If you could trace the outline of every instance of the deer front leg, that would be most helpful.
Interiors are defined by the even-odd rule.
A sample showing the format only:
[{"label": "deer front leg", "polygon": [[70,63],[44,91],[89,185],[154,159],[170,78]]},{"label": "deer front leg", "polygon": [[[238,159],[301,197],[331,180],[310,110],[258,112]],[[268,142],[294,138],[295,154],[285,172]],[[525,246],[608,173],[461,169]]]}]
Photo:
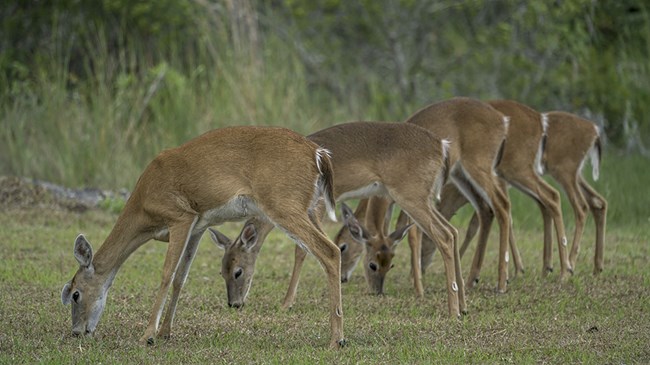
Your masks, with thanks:
[{"label": "deer front leg", "polygon": [[148,325],[143,336],[139,339],[142,344],[154,344],[156,334],[171,282],[177,269],[180,258],[190,238],[190,234],[198,220],[198,216],[194,216],[169,227],[169,243],[167,252],[163,267],[162,280],[149,320]]},{"label": "deer front leg", "polygon": [[192,263],[197,251],[200,240],[205,230],[192,235],[189,240],[179,262],[176,274],[172,284],[172,296],[171,296],[167,311],[160,329],[158,336],[162,338],[169,338],[171,334],[171,330],[180,293],[188,275]]},{"label": "deer front leg", "polygon": [[297,245],[296,244],[294,256],[294,265],[290,282],[288,289],[282,304],[282,308],[286,310],[292,307],[295,302],[301,269],[307,254],[302,248]]}]

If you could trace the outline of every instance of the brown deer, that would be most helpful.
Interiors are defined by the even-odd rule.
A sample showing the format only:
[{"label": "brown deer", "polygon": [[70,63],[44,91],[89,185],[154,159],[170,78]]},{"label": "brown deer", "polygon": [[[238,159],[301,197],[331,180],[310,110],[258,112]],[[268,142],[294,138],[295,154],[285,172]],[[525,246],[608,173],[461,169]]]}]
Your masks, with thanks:
[{"label": "brown deer", "polygon": [[[542,171],[542,149],[547,122],[545,116],[522,104],[507,100],[495,100],[488,103],[493,107],[511,118],[503,151],[496,170],[501,179],[502,190],[507,191],[505,186],[506,182],[516,187],[531,197],[539,204],[546,222],[552,220],[555,224],[562,268],[561,277],[565,279],[572,270],[567,256],[565,231],[562,219],[559,193],[537,175]],[[482,265],[484,252],[492,215],[488,213],[484,218],[485,224],[480,224],[476,213],[469,228],[473,236],[481,226],[481,237],[479,241],[483,243],[477,250],[467,285],[471,287],[478,282],[478,274]],[[460,192],[455,184],[448,184],[443,188],[439,211],[449,220],[461,206],[467,203],[467,198]],[[428,266],[436,247],[426,239],[422,244],[421,265],[422,271]],[[550,233],[545,238],[544,273],[552,271]],[[516,272],[523,272],[523,266],[512,235],[509,240],[515,263]],[[352,262],[348,252],[342,251],[342,262]],[[367,215],[377,214],[381,216],[384,212],[367,211]],[[397,225],[404,225],[405,219],[401,215]],[[465,242],[460,249],[461,257],[467,247]],[[352,271],[342,264],[342,271]],[[550,232],[551,226],[548,222],[546,226]]]},{"label": "brown deer", "polygon": [[[325,205],[331,217],[335,218],[332,184],[332,165],[327,151],[316,144],[287,129],[267,127],[229,127],[208,132],[176,148],[163,151],[144,170],[115,225],[95,255],[83,234],[77,237],[74,247],[74,255],[79,264],[79,268],[71,281],[64,285],[61,302],[72,305],[72,331],[74,335],[93,334],[104,309],[109,288],[122,264],[141,245],[152,239],[169,242],[162,275],[162,280],[142,342],[152,344],[156,336],[169,337],[179,293],[186,278],[201,237],[208,226],[252,217],[278,227],[313,254],[325,269],[330,295],[331,347],[343,345],[342,310],[340,283],[340,251],[324,234],[315,216],[317,205]],[[173,293],[160,333],[158,327],[170,285],[174,288]]]},{"label": "brown deer", "polygon": [[[601,141],[598,127],[591,122],[573,114],[559,111],[546,113],[548,125],[541,163],[542,172],[546,172],[560,184],[567,195],[574,212],[575,228],[569,259],[571,268],[575,271],[576,261],[584,228],[587,211],[590,210],[594,218],[596,227],[596,243],[593,274],[599,274],[603,269],[603,249],[606,223],[607,201],[582,177],[582,169],[586,160],[589,156],[592,167],[592,179],[597,180],[599,176],[600,164],[602,153]],[[551,247],[551,231],[550,220],[544,214],[544,256],[545,268],[550,269]],[[472,217],[461,253],[461,254],[470,242],[478,227],[477,217]]]},{"label": "brown deer", "polygon": [[[497,287],[498,292],[505,292],[507,288],[508,243],[511,234],[510,217],[510,202],[506,193],[495,174],[494,169],[502,153],[508,126],[508,118],[488,104],[469,98],[451,98],[425,107],[410,117],[405,124],[415,124],[433,132],[434,135],[450,140],[450,174],[453,185],[462,197],[470,201],[479,214],[482,226],[491,224],[492,218],[496,216],[500,229],[499,276]],[[411,250],[412,273],[414,280],[416,294],[419,298],[424,293],[421,281],[421,243],[416,230],[409,230],[409,243]],[[471,284],[478,275],[478,261],[475,257],[470,274]],[[375,255],[378,247],[365,248],[368,255]],[[404,226],[405,214],[400,214],[398,226]],[[368,211],[367,215],[372,216],[376,214],[383,216],[385,211],[373,212]],[[487,235],[481,235],[481,243],[486,244]],[[429,237],[423,236],[423,240],[430,241]],[[441,204],[447,199],[443,195]],[[388,260],[384,265],[392,265]]]},{"label": "brown deer", "polygon": [[[354,122],[337,125],[312,134],[308,138],[331,152],[334,172],[334,194],[337,201],[378,195],[388,197],[401,207],[436,245],[442,254],[446,274],[449,312],[451,316],[459,316],[466,308],[460,263],[456,244],[457,232],[435,209],[433,201],[444,182],[446,173],[447,145],[432,133],[413,124],[405,123]],[[212,236],[220,246],[226,248],[225,257],[249,263],[243,272],[252,275],[256,256],[263,241],[272,227],[267,224],[257,228],[254,242],[246,238],[250,223],[246,225],[234,244],[227,244],[230,240],[222,240],[217,232]],[[288,291],[283,302],[283,307],[290,307],[295,300],[300,270],[307,252],[296,247],[294,268]],[[248,291],[249,283],[242,281],[235,283],[232,275],[223,275],[229,292],[244,293]]]},{"label": "brown deer", "polygon": [[[542,213],[545,224],[543,267],[543,275],[552,271],[551,222],[555,225],[561,269],[560,276],[561,280],[565,280],[573,271],[567,252],[567,240],[562,216],[560,195],[556,190],[542,179],[539,175],[543,172],[542,157],[548,127],[548,117],[523,104],[510,100],[496,100],[487,102],[504,114],[510,116],[510,122],[504,150],[496,169],[504,187],[512,185],[536,201]],[[448,217],[454,214],[460,207],[466,203],[459,194],[449,189],[443,189],[443,201],[440,208],[444,215]],[[476,264],[471,267],[478,269],[475,274],[470,274],[468,285],[473,285],[478,279],[478,273],[482,264],[486,246],[478,244],[474,259]],[[513,237],[511,237],[510,243],[516,266],[523,270],[523,265]],[[478,224],[480,235],[489,235],[490,226]],[[461,254],[466,250],[467,239],[461,248]],[[475,232],[477,223],[475,219],[474,225],[468,229]]]}]

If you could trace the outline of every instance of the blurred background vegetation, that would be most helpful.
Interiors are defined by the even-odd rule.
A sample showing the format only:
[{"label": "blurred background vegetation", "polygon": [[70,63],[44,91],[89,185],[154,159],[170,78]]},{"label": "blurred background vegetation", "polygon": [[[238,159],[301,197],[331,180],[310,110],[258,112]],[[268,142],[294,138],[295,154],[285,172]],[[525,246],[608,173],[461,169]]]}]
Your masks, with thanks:
[{"label": "blurred background vegetation", "polygon": [[0,4],[0,174],[33,177],[71,186],[132,187],[144,166],[161,149],[177,145],[209,129],[236,124],[283,125],[306,134],[335,123],[356,120],[402,120],[428,103],[459,95],[486,99],[511,97],[542,111],[561,109],[585,116],[604,127],[609,152],[646,156],[650,123],[646,117],[650,112],[650,5],[641,0],[566,0],[544,1],[512,0],[438,1],[394,0],[274,0],[262,1],[240,0],[96,0],[8,0]]}]

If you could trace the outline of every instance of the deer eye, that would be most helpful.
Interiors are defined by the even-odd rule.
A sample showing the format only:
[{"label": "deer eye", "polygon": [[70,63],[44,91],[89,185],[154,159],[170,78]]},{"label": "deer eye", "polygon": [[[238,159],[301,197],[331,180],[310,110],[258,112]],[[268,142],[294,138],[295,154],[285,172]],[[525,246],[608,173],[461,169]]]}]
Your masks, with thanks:
[{"label": "deer eye", "polygon": [[369,268],[373,271],[377,271],[377,265],[375,263],[371,262],[370,264],[369,262]]},{"label": "deer eye", "polygon": [[241,268],[237,268],[234,273],[234,278],[237,279],[242,275],[243,271],[243,269]]},{"label": "deer eye", "polygon": [[72,296],[73,301],[76,303],[78,302],[80,295],[79,291],[75,291]]},{"label": "deer eye", "polygon": [[340,245],[340,251],[343,252],[347,249],[348,246],[346,242],[345,245],[344,243],[341,247]]}]

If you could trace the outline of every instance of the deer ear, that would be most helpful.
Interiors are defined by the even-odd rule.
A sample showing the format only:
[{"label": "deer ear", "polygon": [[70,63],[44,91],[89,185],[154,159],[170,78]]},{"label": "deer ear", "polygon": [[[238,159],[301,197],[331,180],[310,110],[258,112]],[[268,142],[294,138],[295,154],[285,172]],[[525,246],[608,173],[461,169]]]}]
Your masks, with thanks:
[{"label": "deer ear", "polygon": [[65,284],[62,290],[61,297],[62,303],[63,305],[67,305],[70,304],[71,298],[71,286],[70,282],[69,282]]},{"label": "deer ear", "polygon": [[389,235],[389,237],[392,242],[392,247],[396,246],[406,235],[408,231],[413,225],[413,223],[406,225],[396,230]]},{"label": "deer ear", "polygon": [[211,238],[217,246],[219,248],[224,250],[232,244],[232,241],[226,236],[220,232],[212,228],[207,229],[209,230]]},{"label": "deer ear", "polygon": [[357,241],[361,243],[366,243],[369,237],[363,226],[362,226],[349,207],[344,203],[341,204],[342,213],[344,220],[344,224],[348,229],[352,237]]},{"label": "deer ear", "polygon": [[258,241],[258,237],[257,230],[253,224],[246,224],[241,233],[241,240],[243,248],[247,251],[249,251],[256,245]]},{"label": "deer ear", "polygon": [[354,217],[354,215],[352,211],[349,206],[348,207],[345,203],[341,203],[341,209],[344,221],[350,219],[348,218]]},{"label": "deer ear", "polygon": [[79,264],[81,268],[87,269],[91,267],[92,265],[93,252],[89,242],[87,240],[83,234],[81,234],[75,239],[74,250],[74,255]]}]

